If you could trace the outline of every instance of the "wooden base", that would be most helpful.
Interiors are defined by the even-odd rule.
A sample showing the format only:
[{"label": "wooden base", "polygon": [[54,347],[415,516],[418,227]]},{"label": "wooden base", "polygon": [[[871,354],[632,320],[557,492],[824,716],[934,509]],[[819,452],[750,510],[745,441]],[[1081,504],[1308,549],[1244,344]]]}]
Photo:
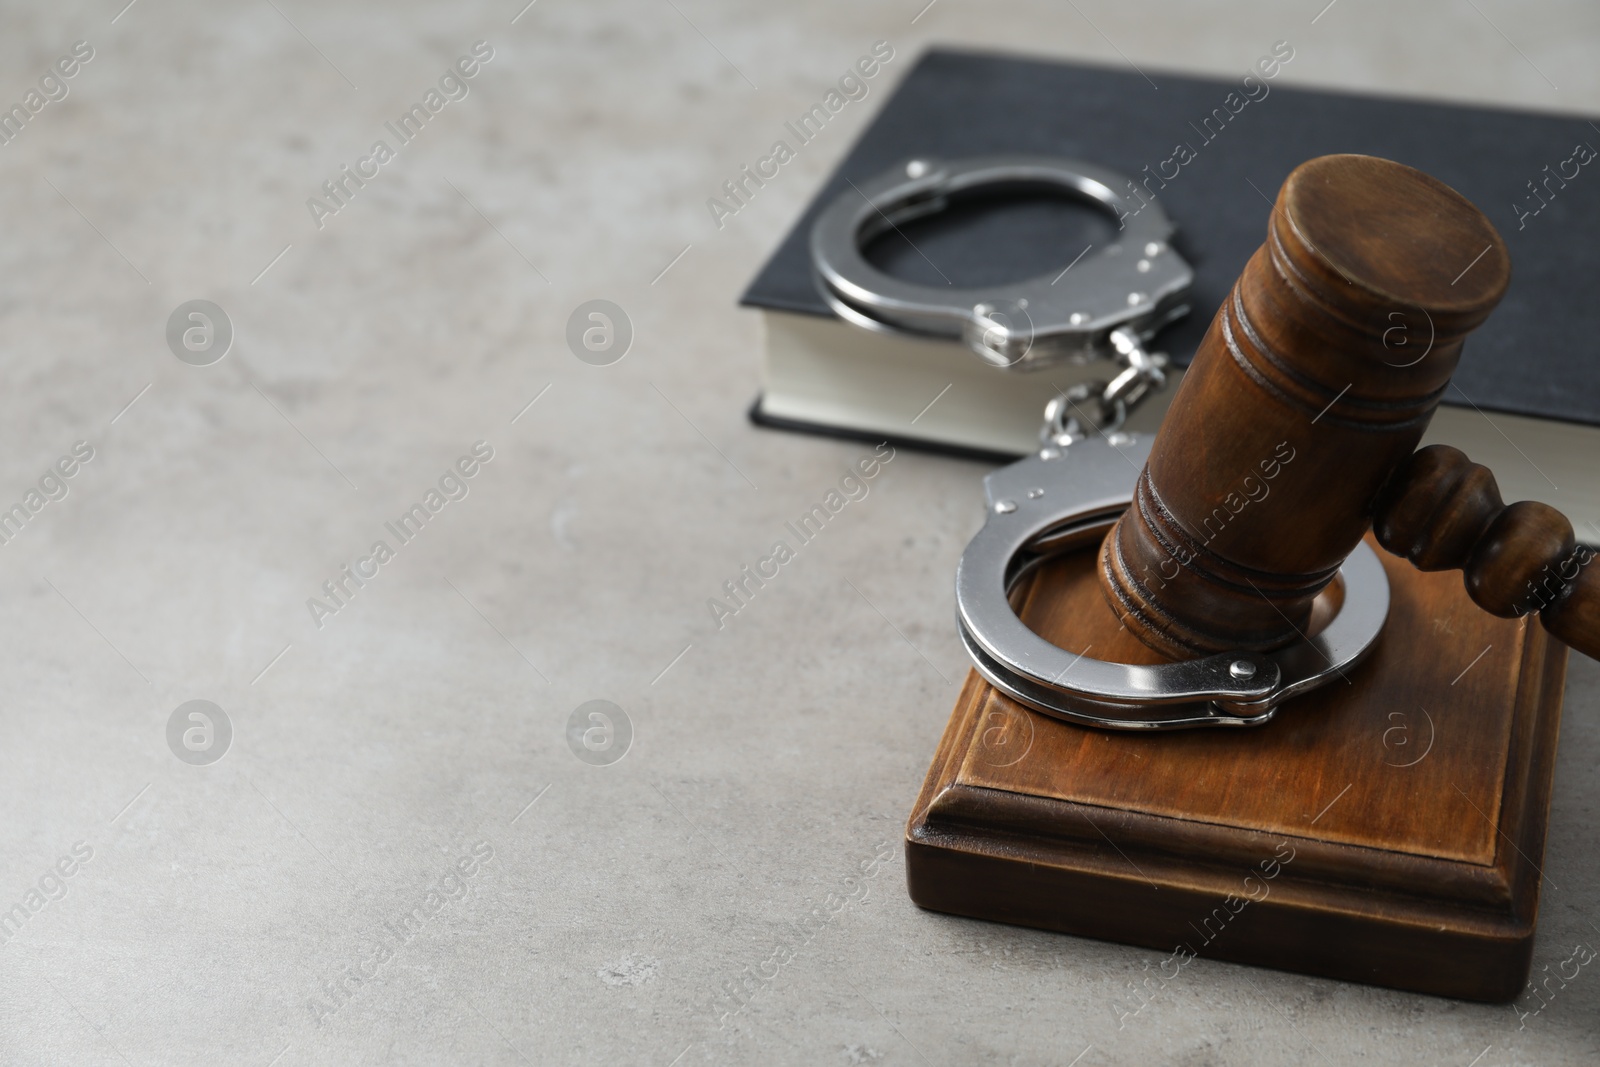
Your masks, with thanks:
[{"label": "wooden base", "polygon": [[[1522,990],[1529,970],[1567,652],[1535,623],[1490,617],[1469,601],[1457,573],[1424,573],[1379,549],[1391,584],[1393,606],[1378,648],[1349,678],[1283,706],[1277,720],[1261,728],[1156,734],[1117,733],[1080,728],[1022,708],[970,673],[906,828],[907,871],[911,898],[928,909],[1142,945],[1174,953],[1163,971],[1180,968],[1188,954],[1486,1002],[1511,1000]],[[1071,651],[1130,662],[1159,660],[1121,628],[1098,589],[1092,550],[1058,559],[1017,592],[1020,615],[1036,632]]]}]

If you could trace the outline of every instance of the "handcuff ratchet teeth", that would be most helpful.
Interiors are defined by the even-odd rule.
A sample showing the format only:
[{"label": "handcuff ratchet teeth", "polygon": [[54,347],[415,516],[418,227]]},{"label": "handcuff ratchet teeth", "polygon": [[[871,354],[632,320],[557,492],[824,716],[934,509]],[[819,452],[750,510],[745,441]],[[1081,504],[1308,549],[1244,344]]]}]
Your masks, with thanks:
[{"label": "handcuff ratchet teeth", "polygon": [[[1159,203],[1118,192],[1134,183],[1111,169],[1075,160],[1031,155],[993,155],[954,161],[915,159],[841,192],[816,220],[811,233],[812,262],[819,289],[836,314],[857,325],[878,331],[960,338],[984,361],[1006,369],[1033,369],[1059,362],[1128,357],[1163,327],[1186,313],[1194,271],[1169,244],[1174,228]],[[1064,254],[1062,270],[1013,284],[967,288],[922,285],[890,277],[868,262],[861,249],[874,238],[910,220],[941,212],[960,198],[1009,190],[1056,190],[1106,211],[1119,226],[1110,244],[1087,248],[1074,259]]]}]

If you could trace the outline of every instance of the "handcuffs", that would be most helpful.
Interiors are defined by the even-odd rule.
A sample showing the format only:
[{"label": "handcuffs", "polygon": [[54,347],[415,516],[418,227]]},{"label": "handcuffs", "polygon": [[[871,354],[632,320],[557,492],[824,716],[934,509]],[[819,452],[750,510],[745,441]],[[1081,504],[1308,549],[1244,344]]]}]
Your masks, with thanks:
[{"label": "handcuffs", "polygon": [[[959,634],[979,673],[1005,695],[1042,713],[1083,725],[1126,731],[1263,725],[1285,701],[1340,678],[1371,650],[1388,614],[1388,579],[1374,551],[1362,542],[1338,572],[1344,596],[1335,616],[1319,633],[1272,653],[1237,651],[1152,666],[1108,662],[1070,653],[1030,631],[1011,607],[1016,584],[1055,554],[1096,546],[1127,506],[1155,438],[1120,430],[1129,410],[1165,382],[1166,357],[1144,347],[1163,327],[1186,314],[1193,271],[1169,242],[1175,228],[1156,201],[1122,195],[1134,183],[1107,168],[1064,158],[1007,155],[952,161],[915,159],[843,192],[818,216],[810,236],[817,288],[840,317],[861,327],[891,333],[959,339],[988,364],[1021,372],[1066,361],[1115,360],[1122,369],[1111,381],[1080,384],[1049,402],[1038,450],[984,478],[987,520],[964,550],[955,575]],[[962,197],[1010,188],[1055,189],[1112,213],[1120,227],[1112,245],[1087,251],[1061,272],[1010,285],[969,288],[925,286],[892,278],[872,266],[860,252],[865,243],[909,220],[940,212]]]}]

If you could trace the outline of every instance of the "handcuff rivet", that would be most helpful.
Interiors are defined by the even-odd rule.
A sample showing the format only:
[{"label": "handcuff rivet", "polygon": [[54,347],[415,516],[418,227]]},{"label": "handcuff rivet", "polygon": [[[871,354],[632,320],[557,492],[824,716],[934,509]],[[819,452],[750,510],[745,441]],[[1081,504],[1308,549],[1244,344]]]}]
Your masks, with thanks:
[{"label": "handcuff rivet", "polygon": [[1131,306],[1136,306],[1146,301],[1147,297],[1144,293],[1136,292],[1129,292],[1127,299],[1127,303]]},{"label": "handcuff rivet", "polygon": [[1242,680],[1252,678],[1257,672],[1257,668],[1253,663],[1242,659],[1233,661],[1229,668],[1229,673],[1231,677]]},{"label": "handcuff rivet", "polygon": [[910,160],[906,166],[906,173],[909,178],[918,179],[924,176],[928,171],[929,167],[926,161],[920,160]]},{"label": "handcuff rivet", "polygon": [[1147,258],[1141,258],[1136,265],[1136,269],[1141,273],[1148,273],[1151,268],[1151,261]]},{"label": "handcuff rivet", "polygon": [[1146,244],[1144,251],[1147,257],[1153,257],[1159,255],[1163,250],[1163,245],[1158,242],[1150,242]]},{"label": "handcuff rivet", "polygon": [[1082,312],[1075,312],[1070,315],[1069,320],[1070,324],[1075,326],[1084,324],[1089,321],[1090,316]]},{"label": "handcuff rivet", "polygon": [[999,500],[994,506],[994,510],[1000,514],[1009,514],[1017,511],[1017,506],[1015,502],[1011,500]]},{"label": "handcuff rivet", "polygon": [[1038,499],[1044,495],[1044,490],[1041,488],[1033,488],[1028,491],[1027,496],[1031,499]]}]

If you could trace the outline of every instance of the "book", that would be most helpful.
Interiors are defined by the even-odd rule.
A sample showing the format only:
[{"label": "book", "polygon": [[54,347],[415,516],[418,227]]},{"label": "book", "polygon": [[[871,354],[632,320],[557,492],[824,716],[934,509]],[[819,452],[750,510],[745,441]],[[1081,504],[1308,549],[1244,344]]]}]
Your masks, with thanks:
[{"label": "book", "polygon": [[[1452,443],[1494,471],[1506,500],[1539,499],[1568,514],[1582,542],[1600,545],[1600,360],[1593,356],[1600,304],[1588,295],[1589,280],[1600,275],[1599,127],[1573,116],[1289,87],[1276,80],[1294,51],[1280,41],[1271,77],[1264,62],[1233,80],[1181,76],[958,50],[930,50],[913,66],[740,298],[763,319],[764,374],[750,418],[764,426],[881,440],[1002,462],[1036,447],[1045,402],[1074,384],[1115,374],[1110,362],[1009,372],[984,363],[957,341],[870,332],[836,317],[815,287],[808,244],[813,220],[839,192],[910,159],[954,159],[1002,152],[1053,155],[1112,167],[1154,194],[1179,229],[1172,243],[1196,270],[1189,315],[1150,342],[1173,360],[1172,381],[1130,417],[1128,429],[1154,432],[1181,372],[1245,262],[1261,243],[1277,188],[1296,164],[1319,155],[1349,151],[1392,158],[1438,177],[1478,205],[1499,229],[1511,251],[1513,276],[1505,301],[1465,343],[1460,366],[1424,441]],[[1061,198],[1000,196],[962,204],[880,236],[863,253],[881,270],[909,281],[963,286],[1004,283],[1063,268],[1082,250],[1115,233],[1113,220]]]}]

